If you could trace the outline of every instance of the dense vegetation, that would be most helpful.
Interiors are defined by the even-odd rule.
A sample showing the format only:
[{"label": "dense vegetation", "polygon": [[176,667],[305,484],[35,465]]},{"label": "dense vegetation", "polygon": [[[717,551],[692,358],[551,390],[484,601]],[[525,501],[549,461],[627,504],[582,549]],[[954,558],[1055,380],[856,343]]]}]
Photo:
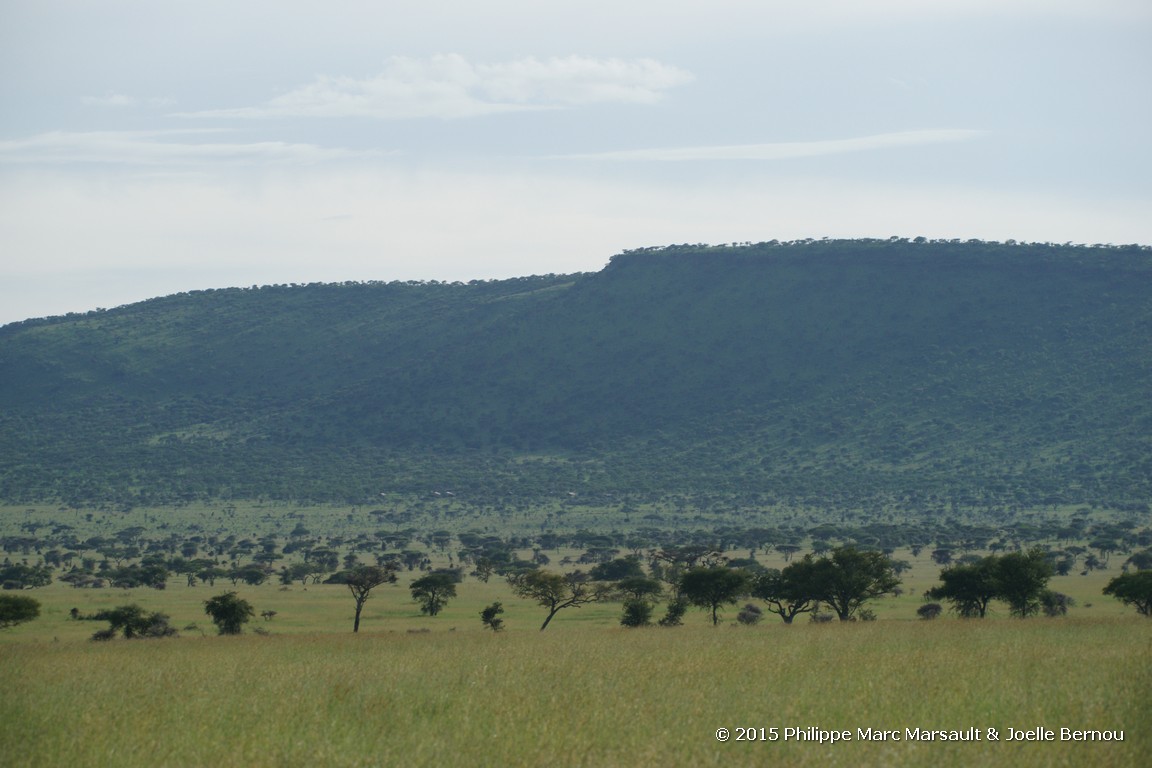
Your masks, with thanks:
[{"label": "dense vegetation", "polygon": [[1148,248],[895,241],[812,241],[720,247],[678,246],[625,252],[598,273],[470,283],[369,283],[277,286],[186,293],[110,310],[13,324],[0,329],[0,500],[128,507],[210,500],[269,499],[362,503],[386,494],[449,493],[478,504],[554,499],[583,502],[728,494],[750,503],[869,509],[879,504],[928,514],[978,508],[1089,505],[1140,513],[1152,494],[1152,257]]}]

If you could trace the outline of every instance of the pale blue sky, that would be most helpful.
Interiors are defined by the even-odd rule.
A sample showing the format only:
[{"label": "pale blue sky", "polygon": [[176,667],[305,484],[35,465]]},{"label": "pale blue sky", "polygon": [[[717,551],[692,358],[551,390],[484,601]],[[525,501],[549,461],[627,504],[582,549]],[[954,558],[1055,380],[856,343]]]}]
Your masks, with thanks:
[{"label": "pale blue sky", "polygon": [[236,285],[343,280],[467,279],[597,270],[622,249],[673,243],[896,236],[1152,244],[1152,4],[1142,0],[813,0],[803,3],[772,0],[453,2],[6,0],[0,12],[0,322],[113,306],[179,291]]}]

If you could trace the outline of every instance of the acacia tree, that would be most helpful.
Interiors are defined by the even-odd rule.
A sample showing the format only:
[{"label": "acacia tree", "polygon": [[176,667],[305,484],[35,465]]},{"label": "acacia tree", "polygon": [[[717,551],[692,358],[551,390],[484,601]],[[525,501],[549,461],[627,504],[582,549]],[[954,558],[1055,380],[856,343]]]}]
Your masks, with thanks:
[{"label": "acacia tree", "polygon": [[330,579],[329,581],[343,583],[348,587],[355,601],[354,628],[354,633],[358,632],[363,606],[369,598],[373,589],[383,584],[396,582],[395,566],[391,564],[386,564],[382,566],[360,566]]},{"label": "acacia tree", "polygon": [[1042,606],[1042,597],[1054,569],[1045,552],[1039,549],[1033,549],[1026,553],[1012,552],[999,557],[994,568],[994,576],[996,587],[996,596],[1008,603],[1012,615],[1024,618],[1039,612]]},{"label": "acacia tree", "polygon": [[32,620],[40,616],[40,602],[30,597],[15,595],[0,595],[0,629],[9,628]]},{"label": "acacia tree", "polygon": [[733,604],[746,593],[749,584],[747,571],[719,566],[715,567],[692,568],[681,577],[679,588],[680,593],[690,604],[710,610],[713,626],[718,624],[720,606],[727,604]]},{"label": "acacia tree", "polygon": [[1125,574],[1113,578],[1103,590],[1103,594],[1114,597],[1122,601],[1124,605],[1134,606],[1141,615],[1152,618],[1152,571],[1142,570],[1136,573]]},{"label": "acacia tree", "polygon": [[939,576],[943,584],[927,591],[927,597],[934,600],[944,600],[950,603],[954,612],[965,618],[985,617],[989,603],[997,596],[998,588],[995,571],[996,556],[988,556],[974,563],[954,566],[943,570]]},{"label": "acacia tree", "polygon": [[436,616],[447,603],[449,599],[456,596],[456,579],[448,573],[438,573],[434,572],[413,581],[410,586],[410,591],[414,600],[421,604],[421,612],[430,616]]},{"label": "acacia tree", "polygon": [[752,581],[750,594],[766,603],[769,611],[780,616],[784,623],[791,624],[796,616],[801,613],[813,611],[818,605],[813,596],[812,578],[815,568],[814,562],[810,557],[789,564],[783,570],[767,569],[754,577]]},{"label": "acacia tree", "polygon": [[657,599],[663,591],[662,583],[657,580],[644,577],[634,577],[615,582],[614,589],[627,599],[644,600],[650,598]]},{"label": "acacia tree", "polygon": [[850,546],[833,549],[829,556],[814,561],[811,574],[812,594],[813,598],[828,605],[837,615],[840,621],[852,620],[857,611],[868,601],[892,592],[901,582],[895,571],[892,560],[882,552],[869,550],[863,551]]},{"label": "acacia tree", "polygon": [[92,636],[93,640],[109,640],[115,638],[117,634],[122,634],[125,639],[173,637],[178,632],[168,624],[169,617],[165,614],[157,612],[148,612],[138,605],[130,604],[97,613],[92,618],[110,622],[109,628],[97,632]]},{"label": "acacia tree", "polygon": [[608,592],[603,586],[580,579],[576,574],[560,574],[536,569],[508,575],[507,580],[513,591],[518,597],[534,600],[549,611],[539,630],[543,631],[559,611],[571,607],[577,607],[601,600]]},{"label": "acacia tree", "polygon": [[255,614],[253,607],[245,600],[238,597],[236,592],[228,592],[204,601],[205,612],[217,627],[219,635],[236,635],[241,634],[243,625],[249,621]]},{"label": "acacia tree", "polygon": [[504,612],[502,604],[498,601],[483,609],[480,613],[483,626],[495,632],[501,631],[503,627],[503,620],[497,617]]}]

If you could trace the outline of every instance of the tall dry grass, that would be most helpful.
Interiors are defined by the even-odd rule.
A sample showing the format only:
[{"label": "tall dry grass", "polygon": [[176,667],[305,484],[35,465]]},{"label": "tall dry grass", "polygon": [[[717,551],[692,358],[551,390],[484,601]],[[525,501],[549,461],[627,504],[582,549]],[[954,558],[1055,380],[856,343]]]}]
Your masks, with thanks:
[{"label": "tall dry grass", "polygon": [[[780,764],[795,765],[876,765],[1135,766],[1152,750],[1152,623],[1135,617],[1049,621],[913,622],[712,628],[698,623],[675,629],[626,630],[579,622],[551,626],[545,634],[524,627],[493,636],[475,627],[417,633],[403,631],[185,638],[155,641],[6,643],[0,649],[0,763],[16,766],[432,766],[563,766]],[[1037,727],[1124,730],[1123,743],[1019,743],[859,742],[856,729],[1029,729]],[[855,740],[845,743],[716,741],[717,727],[850,729]]]}]

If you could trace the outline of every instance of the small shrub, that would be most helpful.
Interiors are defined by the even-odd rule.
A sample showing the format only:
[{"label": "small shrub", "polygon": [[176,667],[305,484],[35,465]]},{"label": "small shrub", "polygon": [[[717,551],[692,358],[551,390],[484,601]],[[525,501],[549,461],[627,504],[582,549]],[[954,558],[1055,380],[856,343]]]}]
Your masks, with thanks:
[{"label": "small shrub", "polygon": [[623,613],[620,620],[620,625],[628,627],[637,627],[650,626],[653,607],[651,603],[638,599],[632,598],[624,601],[623,606]]},{"label": "small shrub", "polygon": [[178,634],[177,630],[168,623],[169,618],[166,614],[146,611],[138,605],[130,604],[99,612],[90,617],[80,617],[109,621],[110,627],[93,634],[91,639],[97,641],[111,640],[121,633],[125,639],[140,639],[174,637]]},{"label": "small shrub", "polygon": [[917,610],[917,615],[924,620],[933,620],[939,617],[943,610],[941,604],[937,603],[928,603],[921,606]]},{"label": "small shrub", "polygon": [[503,626],[503,620],[497,617],[504,612],[501,602],[497,601],[483,609],[480,614],[484,627],[490,629],[494,632],[498,632],[502,630]]},{"label": "small shrub", "polygon": [[1074,599],[1062,593],[1051,590],[1047,590],[1041,594],[1040,600],[1042,610],[1047,617],[1057,617],[1066,616],[1069,608],[1075,605]]},{"label": "small shrub", "polygon": [[658,621],[659,625],[665,627],[680,626],[683,622],[683,618],[689,606],[688,601],[684,598],[678,598],[669,602],[666,611],[665,616]]},{"label": "small shrub", "polygon": [[753,626],[759,623],[763,617],[763,610],[754,604],[749,603],[745,605],[737,615],[737,621],[744,625]]}]

